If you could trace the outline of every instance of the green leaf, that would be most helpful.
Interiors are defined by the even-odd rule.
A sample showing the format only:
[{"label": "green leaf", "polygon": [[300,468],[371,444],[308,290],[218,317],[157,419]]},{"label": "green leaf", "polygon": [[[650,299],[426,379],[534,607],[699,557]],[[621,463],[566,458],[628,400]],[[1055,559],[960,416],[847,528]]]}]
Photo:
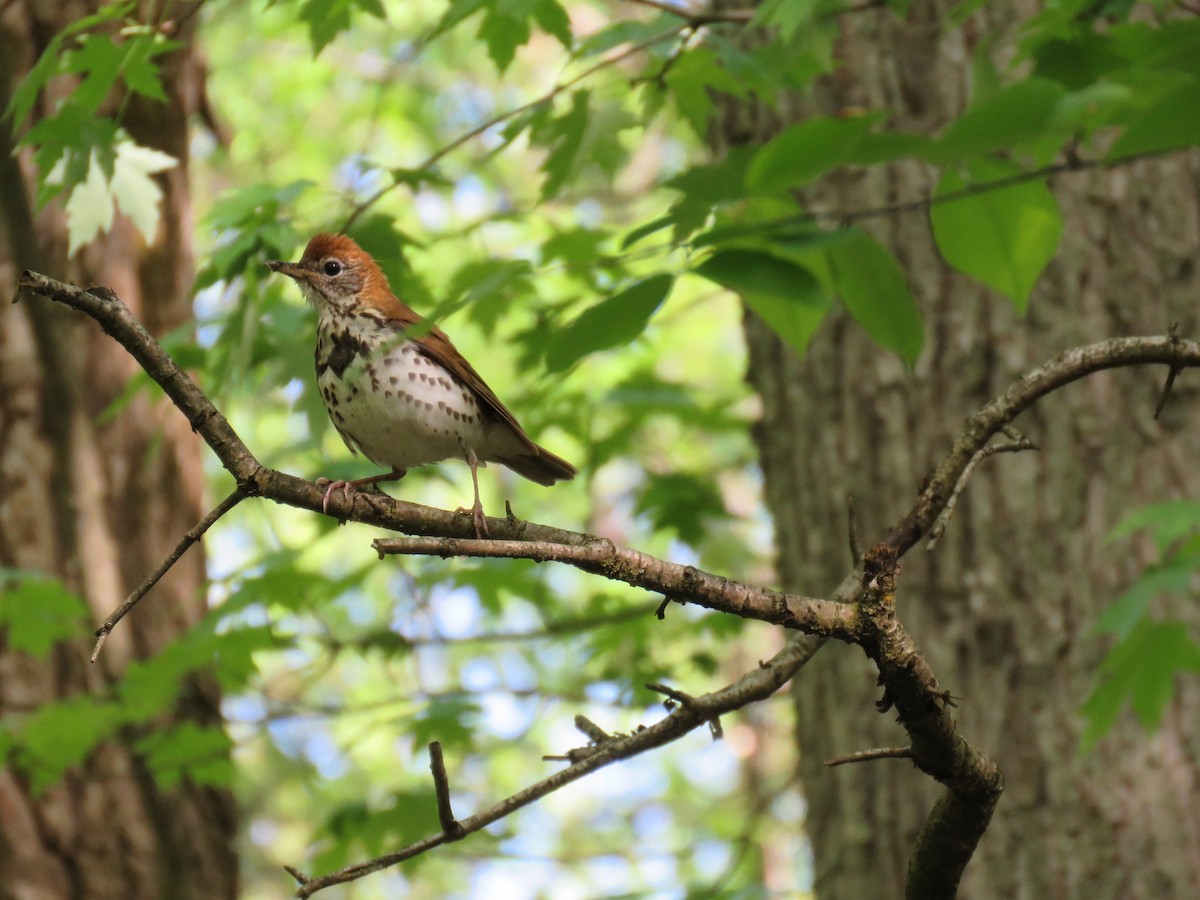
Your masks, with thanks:
[{"label": "green leaf", "polygon": [[14,127],[19,129],[32,109],[37,96],[53,76],[63,71],[64,62],[60,54],[65,38],[87,31],[99,25],[124,18],[136,7],[135,0],[126,2],[113,2],[101,7],[96,13],[78,19],[52,38],[35,64],[15,89],[5,112],[5,116],[12,116]]},{"label": "green leaf", "polygon": [[[663,13],[648,19],[621,19],[607,24],[595,31],[580,38],[575,45],[574,58],[581,59],[604,53],[620,45],[640,43],[662,34],[679,23],[679,17]],[[659,60],[653,60],[653,64],[660,65]],[[653,56],[653,47],[648,51]]]},{"label": "green leaf", "polygon": [[923,322],[909,289],[903,269],[891,253],[866,233],[855,229],[848,239],[831,244],[826,250],[835,288],[850,312],[877,344],[894,351],[910,365],[914,364],[922,351],[924,337]]},{"label": "green leaf", "polygon": [[565,49],[570,50],[573,42],[573,35],[569,17],[566,11],[557,0],[537,0],[532,7],[532,15],[542,29],[556,38]]},{"label": "green leaf", "polygon": [[589,92],[581,90],[572,93],[571,108],[563,115],[549,120],[543,125],[534,129],[533,140],[539,145],[552,148],[542,168],[546,176],[541,189],[541,198],[543,202],[557,195],[577,166],[580,149],[583,145],[589,119]]},{"label": "green leaf", "polygon": [[1006,164],[980,161],[972,166],[970,183],[956,171],[946,170],[937,187],[935,198],[957,194],[970,186],[979,187],[978,192],[934,205],[930,213],[936,244],[947,262],[1011,299],[1018,312],[1023,314],[1027,308],[1030,294],[1042,271],[1055,255],[1062,232],[1062,218],[1055,199],[1044,182],[1029,182],[1001,188],[987,188],[988,182],[1012,175],[1022,170]]},{"label": "green leaf", "polygon": [[670,227],[676,222],[676,217],[670,214],[658,217],[633,229],[624,236],[620,244],[620,249],[623,251],[644,238]]},{"label": "green leaf", "polygon": [[807,268],[774,255],[756,250],[732,249],[718,251],[694,268],[693,272],[739,294],[777,297],[814,308],[823,307],[825,303],[816,280]]},{"label": "green leaf", "polygon": [[1174,678],[1178,672],[1200,672],[1200,645],[1190,637],[1187,627],[1183,622],[1144,620],[1112,648],[1100,668],[1100,681],[1080,710],[1087,722],[1081,742],[1082,750],[1089,751],[1111,729],[1126,701],[1130,704],[1142,727],[1151,732],[1161,723],[1163,714],[1174,693]]},{"label": "green leaf", "polygon": [[1170,91],[1155,104],[1132,120],[1125,131],[1113,144],[1106,155],[1107,160],[1118,160],[1136,155],[1190,147],[1200,144],[1200,115],[1182,113],[1181,110],[1200,110],[1200,80],[1195,80]]},{"label": "green leaf", "polygon": [[59,581],[36,573],[0,568],[0,628],[6,629],[4,640],[10,650],[28,653],[38,659],[45,659],[54,643],[87,633],[87,605]]},{"label": "green leaf", "polygon": [[360,843],[368,855],[377,856],[394,847],[407,845],[438,830],[438,814],[436,796],[431,788],[396,793],[389,807],[373,811],[363,802],[353,802],[336,808],[325,821],[322,830],[332,838],[335,844],[345,847]]},{"label": "green leaf", "polygon": [[1180,539],[1190,535],[1200,529],[1200,501],[1179,500],[1147,505],[1136,510],[1125,517],[1110,531],[1107,537],[1110,542],[1144,530],[1149,532],[1160,551],[1165,551]]},{"label": "green leaf", "polygon": [[961,159],[989,154],[1043,136],[1053,121],[1057,105],[1066,92],[1060,84],[1045,79],[1029,78],[989,96],[973,105],[956,120],[924,156],[929,162],[943,164]]},{"label": "green leaf", "polygon": [[790,346],[800,357],[805,354],[808,344],[827,314],[827,307],[817,306],[773,296],[751,293],[742,295],[745,303],[769,325],[774,332]]},{"label": "green leaf", "polygon": [[51,41],[32,68],[17,85],[6,107],[4,116],[12,119],[14,132],[21,128],[35,104],[37,97],[52,77],[60,72],[61,62],[59,54],[63,35],[57,35]]},{"label": "green leaf", "polygon": [[159,75],[159,68],[152,60],[156,57],[181,47],[181,42],[164,40],[160,35],[144,35],[124,45],[126,52],[121,73],[122,78],[130,90],[161,102],[167,102],[168,98],[163,88]]},{"label": "green leaf", "polygon": [[585,356],[598,351],[629,343],[642,333],[651,317],[665,301],[674,283],[674,277],[669,274],[658,274],[635,283],[586,310],[557,335],[546,351],[545,362],[547,370],[551,372],[563,371]]},{"label": "green leaf", "polygon": [[162,789],[172,789],[186,776],[194,783],[226,786],[232,783],[233,769],[230,757],[233,742],[220,727],[203,726],[193,722],[185,722],[171,728],[152,732],[137,742],[137,748],[144,755],[148,769]]},{"label": "green leaf", "polygon": [[447,32],[484,7],[488,0],[451,0],[450,4],[438,22],[431,31],[429,39],[432,40]]},{"label": "green leaf", "polygon": [[349,30],[352,24],[352,17],[355,8],[382,19],[386,18],[384,8],[380,0],[305,0],[298,13],[298,19],[308,25],[310,39],[315,57],[342,32]]},{"label": "green leaf", "polygon": [[758,150],[747,171],[746,186],[760,194],[771,194],[798,187],[853,160],[859,143],[867,131],[881,120],[882,113],[866,116],[845,118],[825,117],[810,119],[787,129]]},{"label": "green leaf", "polygon": [[409,734],[416,745],[423,746],[435,740],[440,742],[448,749],[452,747],[470,747],[474,740],[475,725],[480,713],[480,707],[474,700],[462,698],[435,699],[409,722]]},{"label": "green leaf", "polygon": [[817,0],[763,0],[756,8],[750,25],[758,27],[778,28],[780,36],[786,43],[792,41],[800,29],[811,22],[820,4]]},{"label": "green leaf", "polygon": [[719,486],[710,474],[702,476],[683,473],[672,473],[666,475],[648,474],[646,484],[638,494],[635,507],[637,513],[647,515],[656,531],[672,530],[686,543],[696,547],[702,542],[712,519],[729,517]]},{"label": "green leaf", "polygon": [[526,16],[512,17],[500,13],[500,4],[485,6],[486,12],[477,35],[486,43],[488,55],[501,73],[505,72],[515,57],[516,48],[527,44],[533,33]]},{"label": "green leaf", "polygon": [[1098,633],[1108,633],[1126,637],[1145,616],[1154,598],[1165,595],[1187,595],[1196,572],[1198,562],[1194,557],[1168,564],[1148,568],[1100,615],[1093,629]]},{"label": "green leaf", "polygon": [[88,178],[93,161],[98,165],[104,178],[111,178],[115,167],[118,130],[115,122],[109,119],[94,117],[78,104],[66,101],[55,116],[42,119],[33,125],[22,142],[36,146],[35,158],[41,177],[37,202],[42,205],[64,191],[69,192]]},{"label": "green leaf", "polygon": [[97,744],[114,733],[122,723],[111,705],[92,696],[80,695],[65,700],[43,704],[26,716],[20,723],[17,738],[18,750],[16,756],[18,766],[29,773],[33,792],[38,793],[60,780],[68,768],[82,762]]},{"label": "green leaf", "polygon": [[714,108],[713,100],[714,92],[726,93],[734,97],[746,97],[748,92],[744,83],[736,78],[723,66],[720,58],[711,48],[701,45],[679,56],[665,75],[665,82],[682,116],[702,139],[706,137],[709,118]]},{"label": "green leaf", "polygon": [[784,340],[799,354],[805,353],[809,341],[827,312],[828,298],[817,279],[809,268],[762,251],[739,249],[719,250],[692,271],[740,294],[745,302]]}]

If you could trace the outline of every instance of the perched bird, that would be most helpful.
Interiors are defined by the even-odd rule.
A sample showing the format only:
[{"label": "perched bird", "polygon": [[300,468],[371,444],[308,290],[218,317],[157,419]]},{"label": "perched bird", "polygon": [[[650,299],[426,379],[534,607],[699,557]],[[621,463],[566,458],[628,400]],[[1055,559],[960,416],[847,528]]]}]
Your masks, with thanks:
[{"label": "perched bird", "polygon": [[575,477],[576,468],[534,442],[440,328],[430,327],[411,337],[406,333],[422,319],[392,293],[387,278],[371,256],[347,235],[318,234],[309,242],[299,262],[268,261],[266,266],[295,280],[319,315],[315,359],[318,388],[332,421],[350,449],[391,470],[385,474],[349,481],[334,481],[327,486],[323,506],[326,511],[332,493],[341,488],[347,498],[353,488],[399,479],[408,469],[452,458],[463,459],[470,468],[474,489],[473,520],[477,538],[488,532],[479,493],[477,469],[489,462],[501,463],[526,478],[546,486]]}]

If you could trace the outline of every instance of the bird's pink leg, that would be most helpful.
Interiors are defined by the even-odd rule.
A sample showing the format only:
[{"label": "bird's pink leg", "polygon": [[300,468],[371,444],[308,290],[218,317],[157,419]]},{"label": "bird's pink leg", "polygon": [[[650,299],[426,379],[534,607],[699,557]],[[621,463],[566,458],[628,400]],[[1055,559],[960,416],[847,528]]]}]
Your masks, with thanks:
[{"label": "bird's pink leg", "polygon": [[331,497],[336,490],[342,490],[345,498],[349,501],[351,489],[357,489],[364,486],[402,479],[406,473],[406,470],[395,469],[388,473],[350,481],[340,480],[334,481],[324,478],[317,478],[318,486],[327,485],[322,504],[322,511],[328,514],[328,505]]},{"label": "bird's pink leg", "polygon": [[466,454],[466,460],[471,471],[474,493],[474,502],[471,510],[473,522],[477,539],[480,539],[489,534],[480,496],[477,471],[479,467],[479,462],[473,450],[468,448]]}]

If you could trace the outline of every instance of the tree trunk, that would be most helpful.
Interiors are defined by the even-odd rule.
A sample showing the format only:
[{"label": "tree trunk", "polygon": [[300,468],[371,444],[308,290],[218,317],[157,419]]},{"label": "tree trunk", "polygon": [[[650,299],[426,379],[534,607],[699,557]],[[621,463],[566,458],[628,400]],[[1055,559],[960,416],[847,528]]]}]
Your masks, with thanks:
[{"label": "tree trunk", "polygon": [[[136,371],[136,364],[91,322],[36,297],[0,308],[0,566],[53,574],[84,598],[97,623],[118,605],[204,513],[199,441],[167,403],[141,397],[110,422],[97,419]],[[158,786],[128,737],[104,743],[61,781],[38,795],[20,770],[0,768],[0,897],[216,898],[236,896],[235,811],[231,792],[184,783],[169,792]],[[21,269],[30,268],[63,280],[110,286],[157,335],[189,319],[192,270],[187,164],[188,126],[203,77],[190,45],[193,3],[172,3],[160,18],[161,4],[144,3],[142,20],[178,22],[182,47],[162,59],[166,104],[131,97],[122,110],[120,123],[138,142],[174,155],[180,165],[157,178],[164,195],[159,232],[149,246],[120,216],[111,232],[68,259],[64,213],[56,204],[35,212],[30,152],[13,155],[9,120],[0,121],[0,236],[0,296],[11,298]],[[103,694],[133,659],[151,655],[205,613],[203,554],[192,549],[155,588],[155,597],[120,624],[94,667],[88,663],[91,635],[55,647],[44,662],[9,649],[0,636],[0,715],[21,715],[49,702],[89,693]],[[0,103],[7,98],[56,32],[102,5],[98,2],[44,3],[18,1],[0,6]],[[218,693],[209,677],[188,678],[170,721],[219,722]],[[51,111],[58,97],[53,88],[38,101],[34,118]]]},{"label": "tree trunk", "polygon": [[[1044,400],[1016,422],[1041,452],[995,456],[978,467],[938,548],[909,552],[900,575],[897,609],[942,681],[960,699],[956,712],[965,736],[1000,764],[1008,787],[964,881],[963,898],[1151,898],[1200,896],[1200,684],[1184,680],[1159,732],[1147,737],[1127,716],[1092,756],[1079,756],[1080,708],[1092,684],[1104,643],[1088,632],[1099,614],[1152,556],[1145,544],[1106,542],[1106,531],[1140,503],[1200,495],[1200,407],[1193,377],[1183,374],[1159,423],[1152,418],[1166,372],[1119,370],[1098,374]],[[946,267],[934,249],[926,213],[895,214],[868,226],[903,262],[927,324],[927,347],[914,373],[876,345],[843,312],[830,316],[801,361],[754,315],[746,316],[751,382],[763,398],[763,419],[757,431],[769,505],[776,520],[780,577],[785,589],[818,595],[831,589],[848,571],[846,502],[853,495],[863,544],[876,543],[912,504],[923,477],[948,449],[965,416],[1004,389],[1018,374],[1069,347],[1113,336],[1164,332],[1175,321],[1187,337],[1196,335],[1200,274],[1193,262],[1200,235],[1196,156],[1182,155],[1110,171],[1064,175],[1052,185],[1067,219],[1061,251],[1035,292],[1027,319],[1018,318],[1010,303]],[[937,786],[906,762],[888,760],[827,770],[822,760],[859,750],[905,742],[893,719],[874,712],[875,673],[860,652],[830,644],[795,680],[798,748],[819,898],[903,897],[906,863]],[[931,133],[962,110],[968,99],[973,38],[1013,29],[1011,6],[987,7],[961,30],[942,25],[949,3],[916,2],[903,22],[885,10],[843,16],[839,71],[821,88],[820,112],[856,107],[890,109],[895,128]],[[931,195],[933,173],[913,164],[837,175],[806,196],[813,208],[848,211]],[[1197,611],[1178,605],[1169,612],[1198,621]]]}]

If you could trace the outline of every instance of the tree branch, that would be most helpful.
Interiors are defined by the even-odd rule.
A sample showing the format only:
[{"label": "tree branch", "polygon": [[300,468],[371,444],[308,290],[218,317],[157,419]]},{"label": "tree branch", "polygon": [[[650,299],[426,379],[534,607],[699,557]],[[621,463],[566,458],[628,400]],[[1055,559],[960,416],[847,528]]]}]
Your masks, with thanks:
[{"label": "tree branch", "polygon": [[[715,692],[693,698],[690,704],[680,705],[658,722],[627,735],[616,735],[590,749],[594,751],[578,759],[566,768],[508,797],[482,812],[459,821],[464,836],[474,833],[551,793],[605,766],[671,742],[713,719],[775,694],[810,659],[815,650],[811,641],[797,634],[769,661],[742,676],[737,682]],[[440,833],[416,842],[398,851],[318,877],[310,877],[293,869],[288,870],[301,885],[298,896],[306,898],[327,887],[352,881],[419,855],[445,842],[445,835]]]},{"label": "tree branch", "polygon": [[[593,536],[509,518],[487,520],[494,541],[473,540],[472,518],[368,493],[334,497],[333,516],[418,536],[376,542],[385,552],[508,557],[559,561],[683,601],[812,633],[794,636],[776,657],[723,690],[681,701],[662,721],[629,735],[615,736],[572,756],[572,765],[460,823],[464,837],[607,764],[665,744],[700,725],[718,721],[720,715],[771,695],[807,661],[830,635],[861,646],[878,667],[884,691],[879,711],[894,709],[909,738],[913,764],[946,787],[923,827],[909,867],[909,897],[950,898],[988,823],[1003,786],[997,765],[958,734],[949,698],[895,613],[897,561],[930,529],[990,439],[1039,398],[1089,374],[1112,367],[1153,364],[1180,370],[1200,366],[1200,344],[1171,335],[1114,339],[1070,350],[1029,372],[967,420],[964,431],[931,476],[912,510],[894,527],[886,541],[866,552],[861,576],[851,572],[827,600],[785,594],[743,584],[623,548]],[[19,286],[88,314],[125,347],[185,415],[237,482],[237,492],[320,513],[323,492],[316,484],[261,466],[198,386],[169,357],[110,290],[84,290],[27,271]],[[444,831],[397,852],[314,879],[293,870],[303,897],[413,857],[448,840]]]},{"label": "tree branch", "polygon": [[920,493],[914,507],[891,531],[886,542],[902,555],[926,533],[950,499],[954,487],[974,456],[998,433],[1022,412],[1044,396],[1072,382],[1104,369],[1141,365],[1165,365],[1181,369],[1200,366],[1200,343],[1165,335],[1116,338],[1069,350],[1024,374],[1007,390],[967,419],[961,434]]},{"label": "tree branch", "polygon": [[853,641],[856,630],[855,609],[847,604],[767,590],[706,573],[691,567],[668,562],[634,550],[619,547],[606,539],[571,532],[572,544],[538,541],[409,537],[375,539],[372,545],[382,557],[390,554],[509,558],[562,562],[606,578],[685,600],[690,603],[815,634]]},{"label": "tree branch", "polygon": [[877,748],[860,751],[844,756],[826,760],[823,765],[832,768],[847,764],[884,759],[911,759],[912,751],[910,747],[890,747],[886,748]]},{"label": "tree branch", "polygon": [[118,622],[146,595],[161,578],[211,526],[244,499],[246,495],[236,488],[224,500],[183,536],[177,546],[126,600],[123,604],[107,617],[95,634],[97,638],[90,660],[94,664],[109,635]]}]

